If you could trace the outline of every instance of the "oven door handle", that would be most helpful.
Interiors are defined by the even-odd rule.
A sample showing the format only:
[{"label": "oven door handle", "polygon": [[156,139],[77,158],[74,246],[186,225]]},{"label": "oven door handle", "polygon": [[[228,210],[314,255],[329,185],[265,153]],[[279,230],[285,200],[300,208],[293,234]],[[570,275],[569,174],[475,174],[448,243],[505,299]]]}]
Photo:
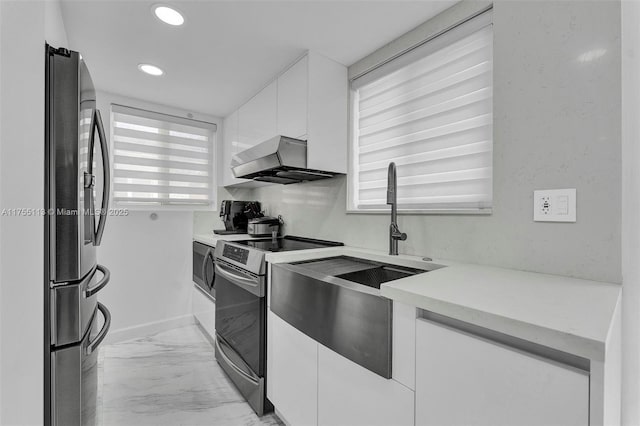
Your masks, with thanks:
[{"label": "oven door handle", "polygon": [[209,286],[209,282],[206,271],[206,265],[212,253],[211,248],[208,248],[204,256],[202,264],[202,278],[204,282],[207,287]]},{"label": "oven door handle", "polygon": [[265,293],[263,279],[255,277],[249,277],[236,272],[231,268],[224,265],[218,262],[215,262],[215,273],[235,285],[242,288],[259,297],[264,297]]},{"label": "oven door handle", "polygon": [[247,380],[254,384],[258,384],[258,378],[251,375],[244,371],[239,367],[228,357],[223,348],[225,345],[222,341],[222,346],[220,339],[216,336],[215,341],[216,347],[224,362],[239,374]]}]

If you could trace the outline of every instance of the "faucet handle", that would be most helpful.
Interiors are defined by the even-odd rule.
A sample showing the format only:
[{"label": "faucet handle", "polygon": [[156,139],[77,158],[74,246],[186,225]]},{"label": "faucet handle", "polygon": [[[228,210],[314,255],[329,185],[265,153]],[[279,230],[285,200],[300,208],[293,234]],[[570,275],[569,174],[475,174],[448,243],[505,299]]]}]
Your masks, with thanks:
[{"label": "faucet handle", "polygon": [[392,239],[397,240],[405,241],[407,238],[407,234],[400,231],[397,225],[398,224],[392,223],[390,226],[390,235]]}]

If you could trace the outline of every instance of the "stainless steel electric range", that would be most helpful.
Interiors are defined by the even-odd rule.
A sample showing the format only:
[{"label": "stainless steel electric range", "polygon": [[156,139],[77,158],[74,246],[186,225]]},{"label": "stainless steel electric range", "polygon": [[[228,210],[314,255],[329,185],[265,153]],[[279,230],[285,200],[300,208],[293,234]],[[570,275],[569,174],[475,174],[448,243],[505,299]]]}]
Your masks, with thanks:
[{"label": "stainless steel electric range", "polygon": [[323,248],[344,245],[341,243],[289,236],[274,239],[270,238],[235,241],[219,241],[215,248],[216,326],[216,336],[215,349],[217,361],[258,415],[271,411],[273,407],[266,397],[266,329],[267,309],[266,294],[267,290],[266,279],[267,268],[265,258],[266,252],[275,252]]}]

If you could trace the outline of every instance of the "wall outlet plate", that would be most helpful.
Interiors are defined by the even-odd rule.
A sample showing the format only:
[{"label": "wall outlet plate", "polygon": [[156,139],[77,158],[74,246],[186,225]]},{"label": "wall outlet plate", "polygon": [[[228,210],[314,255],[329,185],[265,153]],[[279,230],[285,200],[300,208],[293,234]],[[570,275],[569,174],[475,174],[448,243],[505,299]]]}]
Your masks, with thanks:
[{"label": "wall outlet plate", "polygon": [[571,189],[541,190],[534,190],[534,201],[533,205],[534,211],[534,221],[541,222],[576,222],[576,188]]}]

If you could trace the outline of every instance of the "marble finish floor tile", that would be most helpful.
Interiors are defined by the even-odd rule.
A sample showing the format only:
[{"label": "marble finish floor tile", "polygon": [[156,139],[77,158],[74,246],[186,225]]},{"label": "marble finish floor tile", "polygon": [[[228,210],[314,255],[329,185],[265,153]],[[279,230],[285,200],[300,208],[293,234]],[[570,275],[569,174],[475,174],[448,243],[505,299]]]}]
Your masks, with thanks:
[{"label": "marble finish floor tile", "polygon": [[259,425],[274,426],[282,424],[274,413],[258,418],[215,361],[213,348],[196,325],[190,325],[138,339],[105,346],[101,349],[99,371],[99,383],[98,418],[102,426],[172,425],[197,426],[203,425],[230,426],[240,425],[247,426]]}]

